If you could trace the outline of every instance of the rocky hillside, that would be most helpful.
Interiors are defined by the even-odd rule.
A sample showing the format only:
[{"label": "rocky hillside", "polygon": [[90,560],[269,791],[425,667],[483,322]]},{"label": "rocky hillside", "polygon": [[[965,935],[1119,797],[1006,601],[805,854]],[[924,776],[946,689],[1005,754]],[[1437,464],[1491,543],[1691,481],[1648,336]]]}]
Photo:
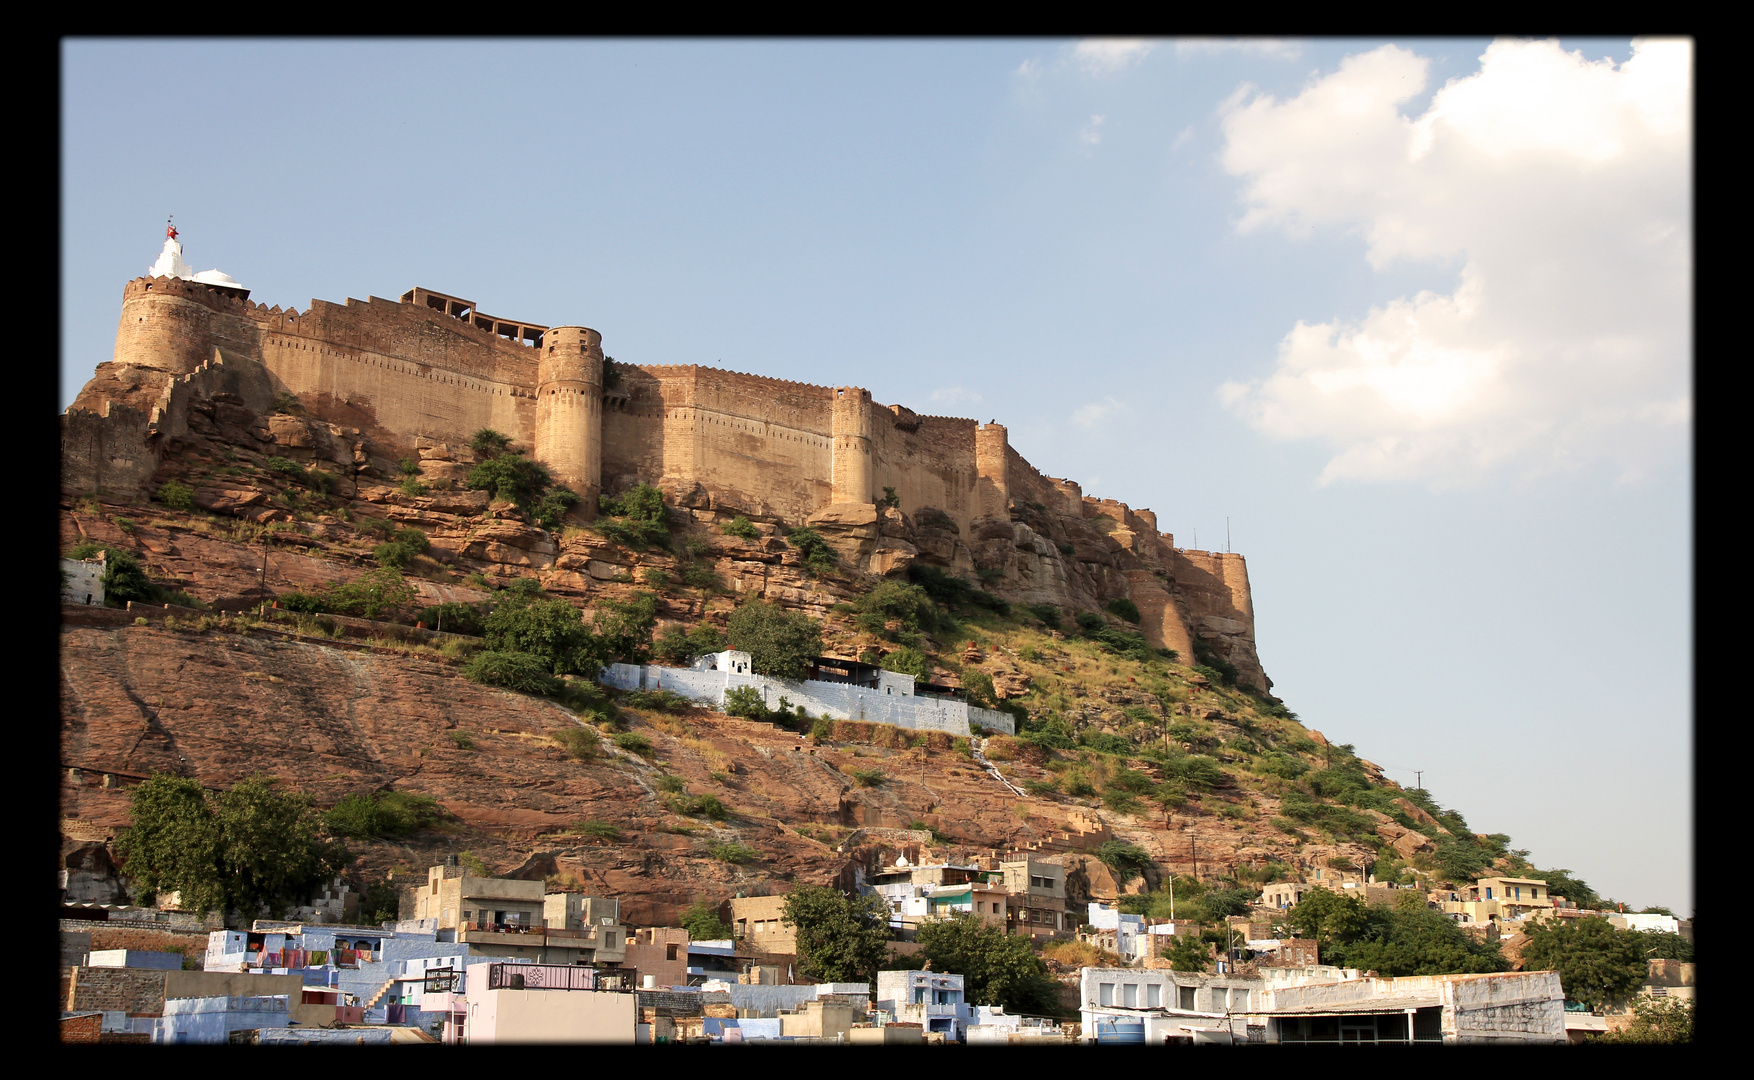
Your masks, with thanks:
[{"label": "rocky hillside", "polygon": [[[126,777],[170,770],[218,787],[263,772],[328,804],[348,795],[389,789],[434,796],[447,814],[441,826],[403,841],[356,844],[360,882],[421,869],[448,853],[470,851],[495,871],[557,878],[622,897],[630,922],[666,922],[687,904],[823,881],[849,884],[899,846],[923,843],[970,855],[1031,849],[1065,856],[1078,899],[1150,890],[1170,873],[1257,883],[1322,867],[1397,874],[1434,871],[1437,855],[1480,846],[1456,818],[1385,780],[1374,766],[1304,727],[1246,671],[1215,653],[1199,669],[1146,643],[1123,616],[1069,611],[1004,598],[1017,584],[1017,536],[960,538],[942,521],[916,522],[889,508],[813,522],[840,557],[835,569],[813,569],[774,521],[726,534],[724,513],[670,502],[667,549],[619,544],[599,528],[540,529],[517,507],[460,487],[474,459],[466,447],[424,446],[419,463],[385,461],[358,435],[291,410],[268,417],[226,414],[221,400],[165,456],[155,503],[69,497],[59,512],[63,552],[101,546],[135,555],[160,591],[181,591],[177,610],[62,609],[62,810],[68,847],[127,825]],[[754,596],[824,621],[825,652],[846,657],[918,654],[932,680],[986,692],[1021,719],[1023,737],[986,740],[993,775],[966,741],[843,722],[805,737],[781,727],[700,710],[666,712],[620,704],[620,744],[559,703],[477,685],[460,674],[475,641],[408,628],[421,608],[441,602],[485,605],[520,578],[585,609],[654,592],[658,629],[721,624],[740,601]],[[418,529],[426,549],[402,567],[415,599],[375,620],[268,617],[259,607],[278,596],[356,580],[377,565],[385,537]],[[938,611],[926,630],[859,608],[882,574],[904,579],[912,563],[938,568]],[[1121,544],[1097,528],[1045,546]],[[1115,841],[1138,849],[1134,862],[1094,857]]]}]

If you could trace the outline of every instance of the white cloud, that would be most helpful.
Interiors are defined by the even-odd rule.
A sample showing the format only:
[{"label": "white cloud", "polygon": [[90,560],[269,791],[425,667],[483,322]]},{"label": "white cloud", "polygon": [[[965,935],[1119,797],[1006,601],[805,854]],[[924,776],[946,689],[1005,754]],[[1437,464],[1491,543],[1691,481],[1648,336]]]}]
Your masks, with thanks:
[{"label": "white cloud", "polygon": [[1145,39],[1115,39],[1093,38],[1080,41],[1071,50],[1071,60],[1090,74],[1105,75],[1118,72],[1141,60],[1155,48],[1156,42]]},{"label": "white cloud", "polygon": [[1238,52],[1284,59],[1293,59],[1301,55],[1302,48],[1300,43],[1281,39],[1259,38],[1231,39],[1201,38],[1177,39],[1173,47],[1178,57],[1225,52]]},{"label": "white cloud", "polygon": [[982,398],[978,392],[959,387],[948,387],[933,390],[929,396],[929,400],[936,405],[947,406],[956,406],[981,402]]},{"label": "white cloud", "polygon": [[1102,401],[1087,404],[1075,410],[1072,416],[1072,421],[1082,427],[1091,428],[1095,427],[1117,412],[1124,411],[1125,406],[1113,397],[1106,397]]},{"label": "white cloud", "polygon": [[1321,479],[1418,480],[1441,484],[1610,463],[1628,477],[1683,448],[1690,420],[1691,156],[1691,46],[1688,42],[1638,41],[1627,63],[1593,62],[1550,41],[1504,41],[1489,46],[1477,73],[1445,84],[1421,116],[1403,117],[1400,106],[1426,88],[1429,62],[1393,45],[1348,58],[1286,102],[1243,88],[1224,107],[1224,166],[1247,180],[1239,231],[1279,228],[1294,234],[1325,225],[1358,230],[1367,241],[1366,258],[1378,269],[1403,261],[1454,260],[1463,266],[1454,292],[1390,299],[1361,316],[1293,327],[1281,343],[1275,372],[1261,380],[1223,385],[1220,398],[1258,429],[1274,437],[1324,439],[1334,450]]},{"label": "white cloud", "polygon": [[1102,114],[1092,114],[1089,123],[1079,132],[1079,140],[1089,146],[1094,146],[1100,143],[1102,135],[1099,129],[1104,122],[1105,118]]}]

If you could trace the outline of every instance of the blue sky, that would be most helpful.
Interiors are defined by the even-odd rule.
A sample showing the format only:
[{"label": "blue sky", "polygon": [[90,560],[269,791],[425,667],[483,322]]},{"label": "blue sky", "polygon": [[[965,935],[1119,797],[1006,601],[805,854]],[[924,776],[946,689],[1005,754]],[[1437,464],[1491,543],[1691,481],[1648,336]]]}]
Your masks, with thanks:
[{"label": "blue sky", "polygon": [[397,295],[416,284],[467,297],[501,317],[597,327],[610,354],[637,363],[701,363],[828,385],[855,384],[921,412],[1000,419],[1025,457],[1095,494],[1154,509],[1181,546],[1232,547],[1249,558],[1263,664],[1303,721],[1454,806],[1481,832],[1509,832],[1540,866],[1567,867],[1628,903],[1692,907],[1691,51],[1684,43],[1613,40],[1024,41],[69,41],[63,45],[62,408],[112,349],[122,283],[146,271],[173,212],[192,266],[229,272],[270,305]]}]

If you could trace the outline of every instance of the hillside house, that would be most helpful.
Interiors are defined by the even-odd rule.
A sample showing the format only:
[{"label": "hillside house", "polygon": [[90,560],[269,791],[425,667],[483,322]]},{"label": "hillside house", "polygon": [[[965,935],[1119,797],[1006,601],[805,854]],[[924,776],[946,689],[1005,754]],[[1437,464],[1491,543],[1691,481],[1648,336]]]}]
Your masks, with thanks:
[{"label": "hillside house", "polygon": [[1065,882],[1065,867],[1033,856],[1019,860],[1002,861],[1000,865],[1007,894],[1006,921],[1009,931],[1037,937],[1064,937],[1070,930],[1066,909]]},{"label": "hillside house", "polygon": [[919,1023],[927,1033],[941,1033],[947,1041],[961,1042],[974,1014],[965,996],[964,977],[959,974],[924,971],[880,971],[877,976],[876,1009],[889,1014],[896,1023]]},{"label": "hillside house", "polygon": [[786,896],[737,897],[730,900],[731,922],[736,940],[749,949],[761,953],[797,955],[796,928],[784,920],[783,912]]},{"label": "hillside house", "polygon": [[492,962],[470,967],[462,990],[423,995],[422,1010],[444,1016],[444,1044],[561,1043],[634,1044],[636,1036],[637,1002],[633,992],[597,989],[594,970],[583,966]]},{"label": "hillside house", "polygon": [[546,893],[543,898],[544,906],[543,923],[551,943],[557,947],[577,948],[578,963],[618,965],[626,961],[626,946],[632,931],[619,923],[619,899],[594,897],[576,893]]}]

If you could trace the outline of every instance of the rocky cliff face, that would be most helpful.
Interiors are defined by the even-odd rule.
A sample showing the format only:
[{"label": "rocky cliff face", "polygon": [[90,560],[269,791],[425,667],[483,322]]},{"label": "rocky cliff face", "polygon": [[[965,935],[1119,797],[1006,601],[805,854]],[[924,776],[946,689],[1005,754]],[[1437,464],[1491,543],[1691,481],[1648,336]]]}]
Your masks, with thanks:
[{"label": "rocky cliff face", "polygon": [[[218,787],[264,772],[325,802],[384,788],[432,794],[450,814],[445,828],[405,842],[362,845],[361,875],[419,871],[445,854],[471,849],[496,871],[556,877],[622,897],[630,922],[665,923],[691,902],[847,879],[900,849],[886,832],[924,824],[962,855],[1033,850],[1063,858],[1080,901],[1149,888],[1162,873],[1370,856],[1368,847],[1304,844],[1267,824],[1278,812],[1275,794],[1231,786],[1200,796],[1168,814],[1147,803],[1119,812],[1090,797],[1045,792],[1021,799],[955,746],[844,730],[820,747],[771,726],[704,713],[677,718],[629,712],[654,751],[636,756],[604,743],[593,761],[571,757],[554,737],[581,722],[555,704],[473,685],[436,650],[393,644],[390,628],[360,630],[351,641],[230,616],[169,627],[163,614],[65,608],[61,653],[63,766],[62,811],[73,861],[97,867],[88,846],[127,824],[127,777],[170,770]],[[654,570],[673,584],[660,589],[660,624],[717,621],[750,595],[825,619],[828,651],[849,657],[869,643],[835,608],[916,561],[968,576],[1015,604],[1051,604],[1070,614],[1132,596],[1149,639],[1192,657],[1196,636],[1264,686],[1235,582],[1174,548],[1128,510],[1086,499],[1081,517],[1023,504],[1009,520],[981,519],[966,536],[948,515],[858,504],[830,506],[810,521],[842,555],[843,572],[813,577],[773,522],[758,522],[754,540],[718,531],[734,510],[682,492],[670,514],[684,553],[627,550],[586,529],[550,532],[459,484],[475,460],[466,447],[429,442],[418,445],[424,494],[408,494],[394,462],[366,430],[220,392],[190,401],[185,431],[165,438],[148,491],[175,479],[194,490],[189,513],[127,497],[68,497],[59,516],[63,548],[90,541],[135,552],[156,582],[188,591],[215,612],[244,613],[280,593],[354,580],[371,568],[382,525],[423,532],[431,548],[408,569],[417,607],[442,601],[490,602],[493,588],[523,577],[585,608],[648,587]],[[1071,650],[1044,655],[1003,637],[956,654],[941,680],[974,670],[991,676],[999,696],[1052,710],[1079,728],[1138,734],[1140,712],[1167,708],[1112,665]],[[1184,750],[1198,752],[1244,734],[1235,704],[1188,671],[1173,714]],[[721,823],[671,812],[657,781],[666,774],[724,801],[733,814]],[[1118,881],[1090,852],[1114,838],[1138,845],[1155,860],[1150,876]],[[1055,780],[1066,763],[1016,757],[999,763],[1015,786]],[[757,856],[737,865],[713,857],[713,843],[746,844]],[[575,829],[584,820],[614,824],[621,841],[592,840]],[[1419,837],[1387,821],[1382,841],[1417,846]],[[320,484],[295,479],[285,460],[328,478]],[[883,781],[862,787],[848,769],[881,770]],[[82,889],[104,891],[103,873],[83,869]],[[713,587],[681,587],[685,574],[704,571]],[[164,391],[142,375],[139,395]]]},{"label": "rocky cliff face", "polygon": [[[1371,852],[1355,845],[1304,848],[1266,826],[1276,800],[1240,791],[1218,791],[1173,812],[1115,813],[1061,794],[1019,799],[953,744],[875,746],[866,725],[837,725],[837,739],[819,746],[774,726],[699,711],[680,717],[629,711],[634,730],[653,744],[650,754],[634,755],[603,742],[596,760],[582,761],[563,751],[555,735],[581,722],[551,702],[477,686],[461,677],[454,662],[413,651],[246,627],[236,620],[204,631],[93,613],[62,629],[62,764],[62,815],[106,836],[127,825],[127,787],[105,775],[176,772],[221,787],[263,772],[328,804],[350,794],[389,789],[431,794],[449,815],[442,830],[405,841],[362,844],[361,877],[416,871],[458,850],[471,850],[497,871],[557,876],[622,898],[627,919],[636,923],[668,923],[688,904],[839,880],[900,850],[898,843],[859,842],[857,833],[925,826],[943,836],[946,850],[966,856],[1025,850],[1060,855],[1074,872],[1076,901],[1150,888],[1164,872],[1216,872],[1278,860],[1305,864],[1334,854],[1364,860]],[[1155,860],[1149,877],[1119,881],[1088,853],[1111,838],[1137,844]],[[688,794],[713,794],[732,811],[723,823],[671,811],[658,781],[665,775],[681,779]],[[1053,778],[1050,769],[1020,759],[1003,764],[1014,784]],[[712,844],[740,843],[758,853],[743,865],[714,859]],[[584,821],[608,822],[621,830],[620,842],[592,839],[576,831]],[[853,769],[883,773],[877,785],[861,786]]]},{"label": "rocky cliff face", "polygon": [[1208,652],[1236,666],[1240,680],[1266,691],[1273,685],[1261,666],[1255,643],[1253,609],[1241,556],[1177,550],[1146,521],[1120,504],[1085,498],[1079,516],[1053,512],[1041,504],[1014,504],[1009,519],[978,518],[966,537],[952,517],[928,506],[911,517],[894,508],[867,504],[834,504],[813,515],[807,523],[825,536],[850,567],[879,576],[899,576],[915,561],[979,581],[998,597],[1022,605],[1049,605],[1066,614],[1101,611],[1113,600],[1131,599],[1142,613],[1139,628],[1152,646],[1173,649],[1189,664]]}]

